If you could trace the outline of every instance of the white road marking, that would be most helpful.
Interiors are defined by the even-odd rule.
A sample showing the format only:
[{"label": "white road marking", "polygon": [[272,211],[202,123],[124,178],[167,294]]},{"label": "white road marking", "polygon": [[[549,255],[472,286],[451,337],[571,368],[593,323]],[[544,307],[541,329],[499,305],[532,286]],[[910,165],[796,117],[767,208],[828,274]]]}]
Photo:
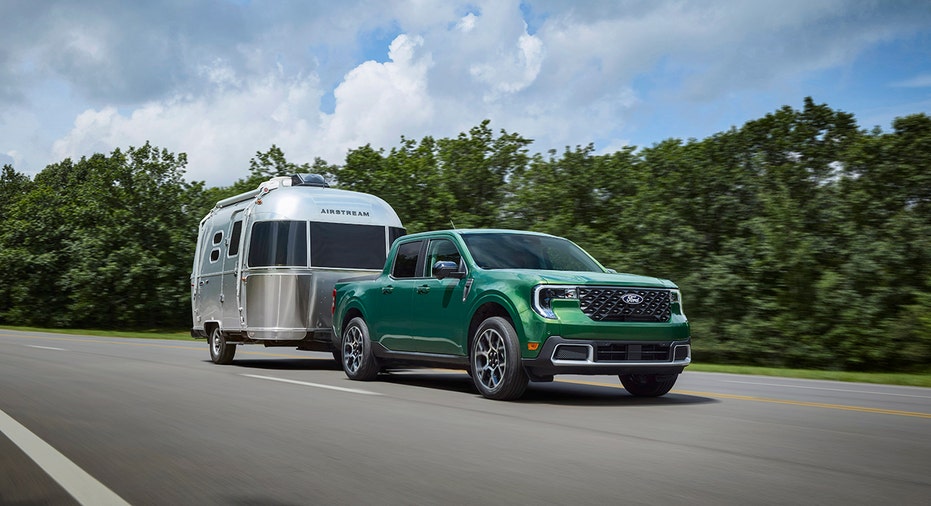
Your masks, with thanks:
[{"label": "white road marking", "polygon": [[66,351],[65,349],[61,348],[44,346],[34,345],[25,345],[28,347],[40,349],[50,350],[61,351]]},{"label": "white road marking", "polygon": [[870,394],[890,396],[906,397],[926,399],[931,399],[931,396],[916,395],[885,392],[861,390],[845,389],[818,387],[795,385],[773,383],[755,382],[726,380],[722,382],[728,383],[743,384],[763,386],[771,386],[783,388],[790,388],[816,390],[839,392],[853,393]]},{"label": "white road marking", "polygon": [[312,383],[275,377],[247,374],[241,374],[243,376],[260,379],[275,381],[312,387],[339,391],[367,395],[382,395],[378,393],[364,390],[333,386],[329,385]]},{"label": "white road marking", "polygon": [[112,491],[55,449],[4,412],[0,409],[0,432],[2,432],[79,503],[83,505],[128,505],[128,503]]}]

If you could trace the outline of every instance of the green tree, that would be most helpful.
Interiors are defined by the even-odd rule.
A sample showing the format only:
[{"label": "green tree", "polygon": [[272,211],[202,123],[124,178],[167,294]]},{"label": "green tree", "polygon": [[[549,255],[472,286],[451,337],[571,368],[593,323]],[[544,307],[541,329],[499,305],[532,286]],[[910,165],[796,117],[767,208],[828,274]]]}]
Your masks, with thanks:
[{"label": "green tree", "polygon": [[399,146],[393,148],[386,154],[384,149],[374,149],[370,144],[350,151],[343,166],[335,169],[332,174],[339,187],[376,195],[387,201],[398,213],[407,229],[412,232],[435,228],[491,226],[500,222],[505,213],[503,204],[508,196],[507,182],[512,175],[524,170],[527,161],[526,146],[530,141],[504,131],[497,137],[491,132],[487,120],[466,134],[461,134],[455,139],[434,139],[428,136],[419,142],[402,137]]},{"label": "green tree", "polygon": [[518,175],[525,169],[530,157],[527,152],[532,141],[517,134],[508,133],[504,130],[496,137],[489,126],[490,120],[486,119],[479,125],[470,129],[469,134],[461,133],[454,139],[445,138],[437,141],[437,157],[441,166],[442,178],[448,192],[452,197],[449,218],[459,228],[480,227],[491,227],[497,225],[503,217],[504,202],[508,196],[508,182],[512,176]]},{"label": "green tree", "polygon": [[109,156],[98,154],[74,163],[70,159],[51,165],[37,175],[28,193],[11,207],[4,233],[0,237],[3,253],[10,261],[10,270],[21,277],[2,315],[3,321],[48,326],[136,327],[179,327],[188,319],[189,270],[199,217],[188,212],[188,203],[200,201],[202,185],[191,185],[182,180],[185,154],[175,155],[147,144],[141,147],[113,151]]}]

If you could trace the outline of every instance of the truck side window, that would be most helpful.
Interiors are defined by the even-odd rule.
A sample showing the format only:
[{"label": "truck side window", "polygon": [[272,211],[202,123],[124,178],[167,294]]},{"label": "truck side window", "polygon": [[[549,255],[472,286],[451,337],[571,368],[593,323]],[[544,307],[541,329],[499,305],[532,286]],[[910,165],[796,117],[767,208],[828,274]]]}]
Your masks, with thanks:
[{"label": "truck side window", "polygon": [[395,278],[410,278],[417,277],[417,267],[423,241],[413,241],[399,246],[394,262],[391,275]]},{"label": "truck side window", "polygon": [[432,266],[439,261],[450,261],[460,265],[461,255],[453,242],[446,239],[431,240],[428,249],[427,262],[425,262],[425,268],[428,275],[432,272]]},{"label": "truck side window", "polygon": [[230,241],[228,249],[228,257],[232,257],[238,255],[240,246],[240,242],[242,229],[242,220],[234,222],[231,234]]}]

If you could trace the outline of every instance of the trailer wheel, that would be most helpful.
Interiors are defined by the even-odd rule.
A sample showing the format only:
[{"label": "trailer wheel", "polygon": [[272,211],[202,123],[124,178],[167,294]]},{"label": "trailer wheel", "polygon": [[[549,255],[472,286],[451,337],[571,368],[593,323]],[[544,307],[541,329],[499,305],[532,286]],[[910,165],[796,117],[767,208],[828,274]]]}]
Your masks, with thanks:
[{"label": "trailer wheel", "polygon": [[496,400],[511,400],[519,398],[527,388],[529,378],[521,363],[519,343],[515,329],[509,321],[501,317],[490,317],[481,324],[475,333],[471,348],[471,366],[473,383],[484,397]]},{"label": "trailer wheel", "polygon": [[364,320],[360,317],[355,317],[349,322],[343,334],[341,347],[342,355],[341,363],[344,371],[351,380],[368,381],[375,379],[380,368],[373,354],[368,328]]},{"label": "trailer wheel", "polygon": [[678,375],[676,374],[667,375],[649,374],[630,374],[626,375],[619,375],[619,379],[625,388],[631,395],[639,397],[657,397],[662,396],[669,392],[676,382]]},{"label": "trailer wheel", "polygon": [[209,342],[210,359],[216,364],[225,365],[232,363],[236,350],[236,345],[229,343],[218,327],[215,327],[210,335]]}]

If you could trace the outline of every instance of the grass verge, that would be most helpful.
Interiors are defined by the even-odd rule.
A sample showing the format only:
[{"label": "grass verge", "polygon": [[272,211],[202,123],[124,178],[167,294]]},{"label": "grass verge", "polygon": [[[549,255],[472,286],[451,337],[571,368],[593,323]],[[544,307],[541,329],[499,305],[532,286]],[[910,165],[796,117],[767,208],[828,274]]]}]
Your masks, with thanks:
[{"label": "grass verge", "polygon": [[794,378],[883,384],[926,387],[931,387],[931,374],[886,373],[835,371],[792,369],[771,368],[765,367],[694,363],[688,367],[686,371],[715,372],[719,373],[740,374]]},{"label": "grass verge", "polygon": [[157,339],[184,340],[191,340],[192,338],[189,330],[159,329],[137,331],[107,330],[67,329],[49,329],[29,327],[9,326],[0,326],[0,329],[4,329],[34,332],[55,333],[73,335],[82,335],[108,337],[123,337]]}]

